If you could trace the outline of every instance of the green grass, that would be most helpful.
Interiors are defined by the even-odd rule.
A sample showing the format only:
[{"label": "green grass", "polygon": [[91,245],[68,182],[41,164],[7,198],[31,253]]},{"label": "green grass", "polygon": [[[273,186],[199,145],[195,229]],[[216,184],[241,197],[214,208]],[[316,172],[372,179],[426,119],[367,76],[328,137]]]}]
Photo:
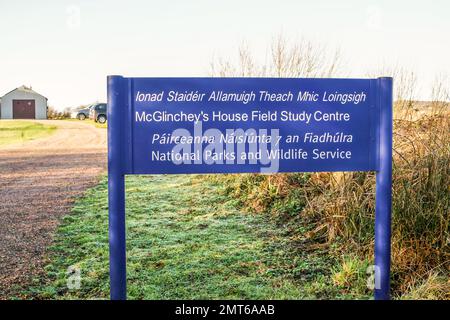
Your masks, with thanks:
[{"label": "green grass", "polygon": [[[306,252],[294,246],[285,233],[283,226],[278,225],[267,215],[244,213],[236,209],[236,203],[221,192],[221,186],[201,176],[137,176],[127,177],[127,239],[128,295],[130,299],[286,299],[347,298],[332,283],[332,268],[335,263],[327,253],[319,250]],[[75,204],[72,214],[65,217],[51,249],[51,262],[46,268],[46,276],[36,280],[32,288],[22,293],[21,297],[51,299],[99,299],[108,298],[109,292],[108,253],[107,182],[105,177],[99,185],[89,190],[86,195]],[[81,288],[72,290],[67,289],[67,268],[73,264],[81,269]]]},{"label": "green grass", "polygon": [[30,121],[12,120],[0,120],[0,146],[4,145],[11,144],[19,143],[44,137],[48,136],[54,133],[57,126],[47,125]]},{"label": "green grass", "polygon": [[65,119],[65,121],[77,121],[81,123],[86,123],[94,126],[98,128],[107,128],[107,122],[103,124],[94,121],[90,119],[81,120],[77,119]]}]

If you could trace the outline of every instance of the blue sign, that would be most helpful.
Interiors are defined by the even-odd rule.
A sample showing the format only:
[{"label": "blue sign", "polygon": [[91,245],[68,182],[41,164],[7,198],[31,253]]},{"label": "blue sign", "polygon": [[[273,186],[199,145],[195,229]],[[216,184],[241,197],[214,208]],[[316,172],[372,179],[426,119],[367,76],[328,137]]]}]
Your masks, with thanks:
[{"label": "blue sign", "polygon": [[378,117],[375,88],[377,80],[327,79],[293,79],[247,78],[243,79],[223,78],[138,78],[126,80],[130,91],[127,98],[128,103],[123,105],[129,118],[130,147],[126,159],[130,173],[146,174],[163,173],[219,173],[262,172],[266,173],[318,171],[360,171],[375,170],[376,124]]},{"label": "blue sign", "polygon": [[108,79],[108,124],[111,260],[111,298],[123,298],[126,291],[125,274],[125,252],[123,175],[131,174],[247,173],[260,173],[339,171],[377,171],[377,202],[375,278],[379,280],[380,288],[375,290],[376,298],[387,298],[389,289],[390,239],[390,196],[392,145],[392,78],[366,79],[293,79],[271,78],[127,78],[113,76]]}]

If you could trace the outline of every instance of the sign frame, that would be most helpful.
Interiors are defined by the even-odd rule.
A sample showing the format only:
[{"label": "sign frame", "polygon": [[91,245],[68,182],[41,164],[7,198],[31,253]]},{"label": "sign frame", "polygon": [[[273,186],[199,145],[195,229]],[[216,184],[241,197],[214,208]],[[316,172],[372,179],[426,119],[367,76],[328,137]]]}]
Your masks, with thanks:
[{"label": "sign frame", "polygon": [[[126,241],[125,208],[125,176],[131,172],[131,161],[124,156],[130,153],[132,142],[132,113],[125,107],[131,103],[130,99],[133,89],[128,78],[117,75],[107,77],[108,107],[107,113],[108,119],[108,189],[109,225],[110,299],[115,300],[125,300],[127,296],[126,273]],[[389,77],[381,77],[376,79],[359,79],[363,80],[375,80],[374,96],[377,119],[377,125],[375,129],[375,148],[376,152],[374,156],[376,163],[375,228],[375,245],[374,252],[375,256],[374,277],[375,282],[374,295],[375,300],[390,300],[391,231],[392,183],[393,108],[393,79]],[[244,78],[232,78],[243,80]],[[324,79],[315,79],[319,81]]]}]

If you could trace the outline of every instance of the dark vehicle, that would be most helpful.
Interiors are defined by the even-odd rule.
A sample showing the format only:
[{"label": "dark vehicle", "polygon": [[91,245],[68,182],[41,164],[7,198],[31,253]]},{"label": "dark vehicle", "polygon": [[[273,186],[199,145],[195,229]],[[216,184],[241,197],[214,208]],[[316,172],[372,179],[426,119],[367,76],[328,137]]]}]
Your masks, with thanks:
[{"label": "dark vehicle", "polygon": [[104,123],[107,121],[107,104],[105,103],[99,103],[91,106],[90,109],[89,118],[95,121],[103,124]]},{"label": "dark vehicle", "polygon": [[84,119],[89,118],[90,112],[90,107],[82,109],[81,109],[72,113],[72,118],[75,118],[81,120],[86,120]]}]

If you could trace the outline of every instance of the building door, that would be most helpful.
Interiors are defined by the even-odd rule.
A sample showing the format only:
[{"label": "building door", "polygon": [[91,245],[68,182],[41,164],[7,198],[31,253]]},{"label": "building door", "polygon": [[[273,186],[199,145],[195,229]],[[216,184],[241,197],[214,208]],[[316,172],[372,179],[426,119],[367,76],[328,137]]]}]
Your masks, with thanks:
[{"label": "building door", "polygon": [[13,100],[13,119],[35,119],[35,100]]}]

